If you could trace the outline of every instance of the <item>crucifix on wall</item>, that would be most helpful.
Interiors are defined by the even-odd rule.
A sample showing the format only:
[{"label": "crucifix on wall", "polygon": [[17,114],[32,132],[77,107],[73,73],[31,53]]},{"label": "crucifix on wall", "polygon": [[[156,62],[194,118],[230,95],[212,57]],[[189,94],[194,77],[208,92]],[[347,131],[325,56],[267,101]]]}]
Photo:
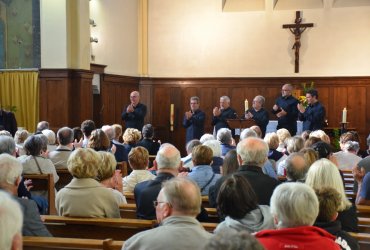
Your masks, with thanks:
[{"label": "crucifix on wall", "polygon": [[289,29],[294,36],[295,36],[295,40],[294,44],[292,48],[293,49],[295,50],[295,73],[299,73],[299,52],[301,44],[300,40],[301,36],[301,34],[307,29],[305,28],[313,27],[313,23],[302,23],[302,19],[300,15],[300,11],[296,11],[296,15],[295,24],[284,24],[282,27],[285,29]]}]

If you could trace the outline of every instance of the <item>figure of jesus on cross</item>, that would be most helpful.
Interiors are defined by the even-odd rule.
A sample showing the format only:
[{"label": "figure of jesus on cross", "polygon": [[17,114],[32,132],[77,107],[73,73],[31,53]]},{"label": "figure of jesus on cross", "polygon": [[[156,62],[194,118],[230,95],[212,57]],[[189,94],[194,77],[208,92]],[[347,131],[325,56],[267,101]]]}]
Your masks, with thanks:
[{"label": "figure of jesus on cross", "polygon": [[313,27],[313,23],[310,23],[302,24],[302,19],[300,15],[300,11],[296,11],[296,15],[295,24],[284,24],[283,27],[284,29],[288,28],[295,37],[295,41],[293,47],[291,48],[295,50],[295,73],[298,73],[299,71],[299,51],[301,46],[300,37],[301,39],[301,34],[309,27]]}]

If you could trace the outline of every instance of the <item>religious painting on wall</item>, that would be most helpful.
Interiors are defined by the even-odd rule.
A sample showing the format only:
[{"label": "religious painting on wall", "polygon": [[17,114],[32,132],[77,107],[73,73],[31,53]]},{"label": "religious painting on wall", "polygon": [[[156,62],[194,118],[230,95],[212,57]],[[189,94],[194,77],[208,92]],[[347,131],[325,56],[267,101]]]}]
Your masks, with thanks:
[{"label": "religious painting on wall", "polygon": [[41,63],[40,30],[40,0],[0,0],[0,69],[40,68]]}]

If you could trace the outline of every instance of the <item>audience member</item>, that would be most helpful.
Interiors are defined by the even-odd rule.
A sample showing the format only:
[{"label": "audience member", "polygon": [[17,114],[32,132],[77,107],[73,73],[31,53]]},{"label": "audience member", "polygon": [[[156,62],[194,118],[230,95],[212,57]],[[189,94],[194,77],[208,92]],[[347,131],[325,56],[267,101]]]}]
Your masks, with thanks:
[{"label": "audience member", "polygon": [[328,187],[324,187],[319,189],[315,190],[319,203],[319,213],[314,226],[316,226],[323,229],[336,237],[335,242],[344,250],[350,249],[352,250],[356,250],[360,249],[357,240],[355,239],[346,232],[342,230],[341,222],[335,220],[338,215],[338,211],[341,203],[341,196],[334,188]]},{"label": "audience member", "polygon": [[37,125],[36,131],[35,134],[39,134],[42,133],[43,130],[48,129],[49,129],[49,123],[46,121],[40,121]]},{"label": "audience member", "polygon": [[143,139],[137,143],[137,146],[141,146],[147,149],[149,153],[149,155],[156,155],[159,149],[160,145],[160,143],[154,140],[153,141],[154,135],[154,129],[152,125],[151,124],[147,124],[143,126],[142,133]]},{"label": "audience member", "polygon": [[87,147],[88,142],[92,132],[93,131],[97,128],[96,127],[94,121],[90,120],[86,120],[82,122],[81,127],[82,133],[83,131],[84,138],[82,142],[82,147]]},{"label": "audience member", "polygon": [[24,143],[27,138],[28,138],[29,134],[30,133],[26,130],[17,130],[14,137],[14,142],[15,140],[17,151],[17,156],[26,155],[26,152],[24,148]]},{"label": "audience member", "polygon": [[158,169],[156,178],[152,180],[145,181],[137,184],[134,189],[134,194],[136,203],[137,211],[137,217],[141,219],[155,219],[156,213],[155,209],[152,204],[158,195],[161,188],[163,182],[177,176],[178,172],[178,168],[181,166],[181,162],[180,153],[177,148],[170,144],[166,143],[167,144],[162,144],[157,154],[154,162],[154,166]]},{"label": "audience member", "polygon": [[224,156],[225,156],[227,152],[231,150],[236,148],[236,146],[232,144],[236,143],[234,142],[232,137],[231,130],[227,128],[220,128],[217,133],[217,140],[220,142],[221,146],[221,155]]},{"label": "audience member", "polygon": [[246,111],[245,118],[248,119],[253,119],[256,123],[260,129],[262,133],[263,134],[258,137],[264,137],[266,132],[266,128],[269,122],[269,117],[268,113],[264,108],[265,99],[262,95],[258,95],[254,97],[252,107]]},{"label": "audience member", "polygon": [[69,171],[73,177],[72,181],[58,192],[56,196],[56,208],[60,216],[81,217],[98,217],[118,218],[120,217],[119,206],[112,192],[95,180],[98,174],[98,167],[101,163],[101,158],[99,153],[89,148],[84,149],[80,148],[72,152],[68,160],[67,165]]},{"label": "audience member", "polygon": [[207,250],[246,250],[244,249],[253,250],[264,250],[264,247],[256,240],[257,239],[245,231],[236,232],[233,230],[228,228],[224,228],[215,234],[209,239],[207,244],[204,249]]},{"label": "audience member", "polygon": [[98,181],[105,187],[111,190],[118,204],[127,204],[126,198],[123,194],[122,175],[119,170],[116,170],[117,163],[113,154],[109,152],[99,151],[98,153],[100,154],[101,160],[100,164],[98,166],[98,171],[96,179]]},{"label": "audience member", "polygon": [[278,230],[265,230],[258,232],[255,236],[267,250],[274,250],[278,248],[285,249],[340,249],[338,245],[334,242],[335,237],[328,233],[322,229],[312,226],[319,212],[319,205],[318,200],[314,191],[312,188],[302,183],[286,183],[282,184],[275,189],[271,199],[271,212]]},{"label": "audience member", "polygon": [[217,180],[221,177],[220,174],[215,174],[212,169],[210,165],[212,161],[213,153],[211,148],[204,145],[200,145],[193,148],[192,155],[192,159],[194,167],[192,168],[192,172],[188,173],[188,178],[194,181],[199,187],[202,195],[208,195],[209,191],[209,187],[214,185]]},{"label": "audience member", "polygon": [[[111,149],[111,145],[110,141],[108,137],[105,132],[101,129],[95,129],[95,130],[91,132],[91,135],[88,142],[87,147],[88,148],[94,149],[96,151],[108,151]],[[112,148],[116,148],[114,147],[112,147]]]},{"label": "audience member", "polygon": [[[174,178],[165,182],[156,199],[153,200],[156,212],[156,217],[160,225],[159,227],[141,232],[128,239],[125,243],[123,249],[149,249],[153,250],[174,249],[203,249],[205,245],[212,235],[204,230],[200,223],[194,218],[200,213],[201,197],[200,191],[195,183],[185,178]],[[178,154],[178,162],[180,162],[180,158]]]},{"label": "audience member", "polygon": [[[264,138],[264,135],[266,134],[262,134],[261,128],[259,126],[255,125],[253,126],[251,126],[250,129],[254,131],[256,134],[258,138]],[[244,137],[243,139],[245,139]]]},{"label": "audience member", "polygon": [[186,143],[194,139],[200,139],[200,138],[204,133],[204,131],[205,113],[199,109],[200,104],[200,100],[198,96],[194,96],[190,98],[190,111],[185,112],[183,120],[183,127],[186,128]]},{"label": "audience member", "polygon": [[124,133],[122,137],[124,142],[123,144],[126,150],[125,152],[126,154],[125,159],[128,159],[128,155],[130,151],[133,147],[136,147],[137,143],[140,141],[141,137],[141,133],[139,130],[132,128],[127,128]]},{"label": "audience member", "polygon": [[[287,138],[285,142],[286,142],[286,152],[288,155],[292,153],[298,152],[303,148],[304,144],[304,143],[303,139],[299,136],[292,136],[294,137]],[[281,160],[277,166],[277,174],[280,176],[286,176],[286,160]]]},{"label": "audience member", "polygon": [[357,191],[356,202],[357,205],[370,205],[370,172],[366,172],[366,169],[363,167],[359,167],[359,166],[353,168],[352,172],[357,185],[356,186]]},{"label": "audience member", "polygon": [[0,249],[5,250],[19,250],[23,249],[22,244],[22,235],[21,233],[23,220],[21,210],[19,205],[12,199],[10,195],[0,190],[0,245]]},{"label": "audience member", "polygon": [[279,146],[279,138],[275,132],[270,132],[272,133],[267,133],[264,138],[264,140],[268,145],[269,148],[268,157],[269,160],[273,160],[275,162],[275,166],[277,166],[279,163],[287,158],[287,155],[279,151],[277,151],[277,149]]},{"label": "audience member", "polygon": [[[0,189],[5,191],[12,195],[21,207],[22,209],[24,221],[23,219],[22,235],[27,236],[51,236],[42,221],[36,204],[33,200],[21,198],[17,197],[17,191],[19,185],[23,185],[21,173],[22,173],[22,165],[13,157],[4,153],[0,155]],[[4,220],[2,218],[0,221]]]},{"label": "audience member", "polygon": [[130,93],[130,104],[125,107],[122,113],[121,117],[125,124],[126,129],[129,128],[133,128],[138,130],[141,131],[143,127],[144,123],[144,119],[146,115],[147,111],[147,107],[144,104],[140,103],[140,94],[138,91],[134,91]]},{"label": "audience member", "polygon": [[143,147],[139,146],[138,147],[132,148],[130,152],[129,151],[128,159],[130,167],[133,169],[131,173],[127,176],[123,178],[123,190],[126,192],[133,192],[136,185],[141,182],[149,180],[152,180],[156,177],[146,169],[148,167],[149,161],[149,155],[147,149]]},{"label": "audience member", "polygon": [[320,138],[316,137],[312,137],[312,136],[310,137],[306,140],[304,144],[304,148],[310,148],[315,144],[319,142],[323,142]]},{"label": "audience member", "polygon": [[297,129],[297,123],[296,123],[298,116],[298,111],[297,107],[298,101],[295,97],[292,96],[293,86],[290,84],[284,84],[282,88],[282,96],[276,99],[275,103],[272,109],[272,113],[275,114],[278,119],[277,129],[286,128],[292,136],[296,135]]},{"label": "audience member", "polygon": [[84,138],[84,135],[80,127],[75,127],[71,130],[73,130],[74,140],[73,139],[74,143],[81,143],[82,146],[82,142]]},{"label": "audience member", "polygon": [[183,167],[191,170],[193,166],[192,155],[192,151],[195,146],[201,145],[200,141],[196,139],[193,139],[186,144],[186,148],[187,156],[181,158],[182,164],[183,162]]},{"label": "audience member", "polygon": [[213,156],[211,166],[215,174],[220,174],[220,169],[223,164],[223,159],[221,156],[221,146],[219,142],[219,141],[212,139],[214,140],[208,140],[203,143],[204,146],[207,146],[211,148],[212,150]]},{"label": "audience member", "polygon": [[277,149],[277,151],[284,153],[286,152],[286,139],[291,137],[292,136],[288,130],[284,128],[283,128],[276,130],[276,133],[279,139],[279,145]]},{"label": "audience member", "polygon": [[233,173],[237,171],[239,167],[239,164],[237,158],[237,154],[235,149],[231,150],[225,155],[224,161],[223,159],[223,164],[221,168],[221,174],[225,176]]},{"label": "audience member", "polygon": [[252,129],[250,128],[247,128],[243,129],[240,135],[240,140],[243,140],[249,137],[258,137],[257,133]]},{"label": "audience member", "polygon": [[123,134],[122,125],[118,124],[113,124],[112,127],[114,131],[114,135],[113,142],[117,144],[121,143],[121,144],[123,143],[122,134]]},{"label": "audience member", "polygon": [[347,199],[344,188],[344,185],[338,169],[332,162],[324,158],[317,161],[311,165],[308,171],[305,183],[313,188],[318,189],[325,187],[331,187],[335,189],[340,193],[341,197],[341,204],[339,208],[339,212],[337,220],[341,222],[343,230],[351,232],[358,232],[358,221],[356,211],[356,207]]},{"label": "audience member", "polygon": [[308,130],[304,130],[301,134],[302,139],[305,141],[309,138],[310,134],[312,131]]},{"label": "audience member", "polygon": [[[279,181],[263,173],[262,168],[266,161],[267,161],[268,147],[267,145],[262,139],[250,137],[239,142],[237,146],[237,153],[238,161],[240,165],[239,169],[236,173],[240,174],[248,180],[257,196],[259,205],[269,205],[271,196],[275,187],[279,185]],[[221,185],[225,179],[225,177],[221,177],[216,183],[213,192],[209,192],[209,202],[212,207],[216,207],[217,204],[216,199]]]},{"label": "audience member", "polygon": [[313,149],[311,148],[304,148],[300,150],[299,153],[302,153],[305,159],[306,163],[308,167],[309,168],[315,161],[319,159],[318,153]]},{"label": "audience member", "polygon": [[305,182],[307,172],[310,166],[311,165],[308,165],[303,154],[301,153],[293,153],[289,155],[289,156],[286,160],[286,172],[287,180],[290,182]]},{"label": "audience member", "polygon": [[199,139],[202,145],[203,144],[208,140],[215,140],[215,137],[211,134],[205,133],[207,134],[202,135],[200,139]]},{"label": "audience member", "polygon": [[[230,128],[227,122],[227,119],[233,119],[237,118],[236,111],[230,107],[230,98],[227,96],[224,96],[220,97],[220,107],[215,107],[213,110],[212,124],[214,127],[214,134],[216,135],[219,129],[222,128]],[[235,130],[231,130],[233,135],[235,134]]]},{"label": "audience member", "polygon": [[273,218],[270,212],[269,206],[265,205],[258,205],[256,194],[246,178],[237,174],[232,174],[226,178],[221,187],[217,198],[218,210],[221,214],[221,217],[226,218],[223,222],[219,224],[215,230],[216,233],[224,228],[230,228],[237,231],[241,231],[244,230],[250,233],[257,232],[264,229],[273,229],[274,225]]},{"label": "audience member", "polygon": [[115,134],[115,130],[113,127],[113,126],[108,125],[104,125],[103,127],[102,125],[102,129],[107,136],[110,142],[110,147],[112,147],[114,145],[115,150],[114,153],[115,158],[117,162],[127,161],[127,158],[125,158],[126,154],[126,150],[124,146],[120,143],[118,143],[114,142]]},{"label": "audience member", "polygon": [[344,170],[352,170],[352,168],[356,166],[358,162],[362,160],[363,159],[359,156],[357,154],[360,148],[358,142],[354,141],[346,141],[345,143],[341,144],[341,147],[342,151],[337,152],[333,154],[338,163],[338,165],[339,169]]},{"label": "audience member", "polygon": [[49,152],[50,152],[56,149],[57,145],[56,144],[56,136],[54,132],[55,131],[53,131],[49,129],[44,129],[43,131],[42,129],[42,134],[46,136],[47,138],[47,148]]},{"label": "audience member", "polygon": [[71,128],[67,127],[63,127],[59,129],[57,133],[57,137],[59,142],[59,146],[55,150],[50,152],[48,156],[49,158],[53,163],[56,169],[66,169],[67,167],[67,161],[73,149],[73,131]]},{"label": "audience member", "polygon": [[316,137],[320,139],[326,143],[330,145],[331,141],[330,143],[330,137],[322,130],[315,130],[310,133],[309,137]]}]

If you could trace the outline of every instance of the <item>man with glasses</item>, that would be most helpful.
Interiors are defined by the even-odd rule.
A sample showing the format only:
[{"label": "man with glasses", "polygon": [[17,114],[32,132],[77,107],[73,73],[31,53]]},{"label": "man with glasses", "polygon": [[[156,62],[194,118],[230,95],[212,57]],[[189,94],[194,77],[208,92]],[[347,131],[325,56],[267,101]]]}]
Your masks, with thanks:
[{"label": "man with glasses", "polygon": [[155,207],[157,220],[160,224],[159,227],[141,232],[128,239],[125,243],[123,249],[149,249],[153,250],[172,249],[203,249],[212,234],[206,232],[200,223],[196,219],[197,214],[200,212],[201,198],[199,187],[191,180],[184,178],[178,177],[165,182],[157,197],[152,203]]},{"label": "man with glasses", "polygon": [[131,103],[126,107],[125,108],[122,114],[122,120],[126,122],[125,123],[126,128],[135,128],[141,131],[143,127],[144,123],[144,118],[146,114],[147,110],[147,108],[144,104],[140,103],[140,93],[137,91],[133,91],[130,95],[130,99]]},{"label": "man with glasses", "polygon": [[186,128],[186,143],[194,139],[200,139],[200,138],[204,133],[204,131],[205,113],[199,109],[199,97],[195,96],[194,96],[190,98],[190,111],[185,112],[184,118],[183,121],[183,127]]},{"label": "man with glasses", "polygon": [[284,128],[288,130],[292,136],[296,135],[297,130],[297,126],[296,122],[298,117],[298,110],[297,106],[299,101],[294,97],[292,95],[293,86],[290,84],[285,84],[282,88],[282,94],[276,101],[273,107],[272,113],[276,115],[278,119],[278,123],[277,128],[278,129]]}]

